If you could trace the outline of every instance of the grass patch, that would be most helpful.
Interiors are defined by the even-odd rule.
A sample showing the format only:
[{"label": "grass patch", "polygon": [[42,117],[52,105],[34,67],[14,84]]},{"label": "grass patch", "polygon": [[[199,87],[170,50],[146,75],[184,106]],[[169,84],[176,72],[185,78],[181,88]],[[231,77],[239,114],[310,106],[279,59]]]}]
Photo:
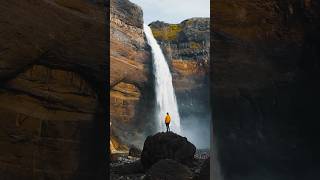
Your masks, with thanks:
[{"label": "grass patch", "polygon": [[164,28],[152,28],[152,30],[154,37],[158,40],[167,41],[171,41],[176,40],[179,34],[182,30],[181,26],[177,24],[170,24],[170,25]]}]

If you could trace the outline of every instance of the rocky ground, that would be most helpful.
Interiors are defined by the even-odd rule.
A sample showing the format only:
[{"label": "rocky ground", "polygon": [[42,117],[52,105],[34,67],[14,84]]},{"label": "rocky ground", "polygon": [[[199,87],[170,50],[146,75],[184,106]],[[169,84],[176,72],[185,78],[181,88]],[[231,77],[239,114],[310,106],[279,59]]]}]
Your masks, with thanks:
[{"label": "rocky ground", "polygon": [[[202,169],[204,168],[206,159],[209,159],[209,149],[197,150],[193,151],[193,145],[182,137],[173,133],[159,133],[155,135],[148,137],[145,143],[145,145],[141,153],[132,154],[128,153],[121,153],[112,155],[112,160],[110,164],[110,180],[132,180],[151,179],[165,177],[163,178],[171,179],[172,177],[180,179],[200,179]],[[154,145],[159,145],[162,139],[171,138],[173,136],[177,137],[171,141],[170,140],[166,143],[156,147],[156,149],[153,149]],[[186,157],[187,152],[191,152],[192,157]],[[183,148],[176,149],[175,145],[178,145]],[[182,144],[188,144],[189,146],[180,146]],[[143,155],[139,155],[148,153],[151,156]],[[162,152],[157,150],[162,149]],[[154,157],[161,157],[159,158],[152,158]],[[176,144],[172,144],[173,141]]]}]

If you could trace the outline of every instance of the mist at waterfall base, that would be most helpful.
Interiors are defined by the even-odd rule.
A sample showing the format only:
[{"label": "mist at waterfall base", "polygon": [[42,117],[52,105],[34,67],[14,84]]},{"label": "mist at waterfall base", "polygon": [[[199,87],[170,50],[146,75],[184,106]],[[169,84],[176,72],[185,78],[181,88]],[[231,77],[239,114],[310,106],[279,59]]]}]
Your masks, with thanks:
[{"label": "mist at waterfall base", "polygon": [[209,149],[210,147],[210,114],[205,117],[191,116],[184,118],[181,119],[181,129],[182,127],[181,134],[182,136],[187,137],[188,141],[195,145],[197,149]]}]

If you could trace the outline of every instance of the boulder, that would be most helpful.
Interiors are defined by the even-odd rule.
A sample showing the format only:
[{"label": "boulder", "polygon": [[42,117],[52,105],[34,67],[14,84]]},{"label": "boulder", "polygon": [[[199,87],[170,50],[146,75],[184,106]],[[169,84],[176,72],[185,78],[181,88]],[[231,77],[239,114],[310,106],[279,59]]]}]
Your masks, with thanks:
[{"label": "boulder", "polygon": [[192,173],[187,166],[184,165],[180,163],[170,159],[163,159],[158,162],[151,167],[146,174],[145,180],[164,180],[162,179],[169,180],[187,180],[192,179]]},{"label": "boulder", "polygon": [[162,132],[156,134],[152,136],[148,136],[144,144],[143,150],[141,156],[141,161],[144,167],[144,168],[148,169],[154,164],[163,159],[171,159],[184,164],[188,165],[192,163],[194,159],[194,155],[196,151],[196,147],[185,138],[172,132],[168,132],[166,133]]}]

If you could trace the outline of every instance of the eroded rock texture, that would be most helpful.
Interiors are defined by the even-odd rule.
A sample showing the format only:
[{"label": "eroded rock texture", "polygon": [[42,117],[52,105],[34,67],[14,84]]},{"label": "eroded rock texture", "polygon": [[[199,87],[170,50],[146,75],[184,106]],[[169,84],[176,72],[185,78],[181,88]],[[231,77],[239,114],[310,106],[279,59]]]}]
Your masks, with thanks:
[{"label": "eroded rock texture", "polygon": [[317,141],[315,125],[319,115],[317,108],[320,99],[319,92],[319,27],[319,2],[311,0],[300,1],[296,0],[279,1],[275,0],[231,1],[216,0],[212,2],[211,11],[213,18],[213,54],[211,66],[214,132],[217,140],[216,144],[218,148],[218,157],[225,179],[317,179],[319,166],[315,162],[319,161],[318,147],[313,143]]},{"label": "eroded rock texture", "polygon": [[116,147],[112,149],[113,152],[122,151],[128,151],[128,146],[132,144],[143,147],[142,146],[144,139],[144,133],[147,133],[151,128],[147,127],[149,119],[151,121],[153,110],[153,92],[152,79],[151,58],[143,30],[143,24],[142,9],[136,5],[126,0],[111,0],[110,24],[110,89],[110,109],[111,131],[111,139],[112,141],[122,145],[122,147]]},{"label": "eroded rock texture", "polygon": [[181,163],[188,165],[192,164],[196,150],[196,147],[191,143],[186,138],[171,132],[162,132],[151,136],[148,136],[144,143],[144,144],[141,156],[141,161],[145,169],[149,169],[152,165],[163,159],[172,159]]},{"label": "eroded rock texture", "polygon": [[19,179],[94,179],[106,172],[103,161],[106,155],[105,128],[105,120],[103,116],[104,76],[104,52],[105,48],[104,33],[104,8],[101,2],[78,0],[67,1],[61,0],[35,0],[31,1],[0,1],[0,85],[0,170],[1,179],[13,180]]}]

